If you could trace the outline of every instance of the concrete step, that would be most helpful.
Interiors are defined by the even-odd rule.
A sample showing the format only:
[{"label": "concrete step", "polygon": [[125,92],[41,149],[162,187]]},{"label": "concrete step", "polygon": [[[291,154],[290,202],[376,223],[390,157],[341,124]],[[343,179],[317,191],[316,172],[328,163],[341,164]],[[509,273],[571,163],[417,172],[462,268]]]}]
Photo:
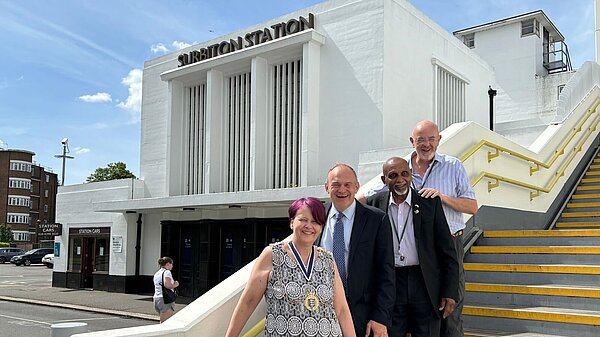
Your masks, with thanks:
[{"label": "concrete step", "polygon": [[476,246],[569,246],[600,246],[600,230],[589,229],[587,230],[534,230],[524,231],[520,230],[512,231],[494,231],[490,232],[486,231],[476,242]]},{"label": "concrete step", "polygon": [[573,212],[563,212],[561,215],[561,217],[568,218],[576,218],[589,217],[591,218],[600,217],[600,212],[579,212],[575,211]]},{"label": "concrete step", "polygon": [[561,335],[579,337],[596,337],[600,336],[600,312],[589,310],[580,310],[560,308],[538,307],[506,306],[501,306],[465,305],[463,311],[463,318],[465,325],[473,329],[489,329],[501,331],[520,332],[526,331],[532,333]]},{"label": "concrete step", "polygon": [[569,209],[580,208],[595,208],[600,207],[600,202],[591,202],[587,201],[589,202],[570,202],[567,204],[567,208]]},{"label": "concrete step", "polygon": [[600,284],[600,266],[595,265],[575,264],[526,264],[476,263],[468,262],[464,264],[466,273],[466,281],[474,283],[491,283],[514,284],[528,285],[543,284],[571,284],[575,286],[580,285],[587,286]]},{"label": "concrete step", "polygon": [[591,199],[599,199],[600,201],[600,194],[596,193],[590,193],[588,194],[576,194],[572,195],[572,199],[575,200],[579,200],[586,199],[584,200]]},{"label": "concrete step", "polygon": [[505,306],[509,305],[554,307],[584,310],[598,310],[600,307],[600,288],[596,287],[588,287],[564,285],[525,285],[503,284],[475,283],[467,283],[465,287],[466,291],[465,302],[470,305],[498,305]]},{"label": "concrete step", "polygon": [[501,331],[481,330],[475,330],[469,329],[464,331],[464,337],[565,337],[567,336],[562,336],[545,334],[541,334],[525,332],[505,332]]},{"label": "concrete step", "polygon": [[559,264],[582,265],[598,265],[599,255],[583,255],[561,254],[472,254],[470,253],[465,255],[465,262],[472,263],[489,263],[512,264]]},{"label": "concrete step", "polygon": [[600,222],[586,222],[576,221],[573,221],[569,222],[557,222],[555,226],[557,227],[555,228],[577,228],[581,229],[590,228],[600,228]]},{"label": "concrete step", "polygon": [[587,185],[581,186],[581,185],[576,188],[576,192],[587,191],[600,191],[600,185]]},{"label": "concrete step", "polygon": [[475,246],[471,247],[470,252],[474,254],[560,254],[583,255],[600,255],[600,246],[515,246]]}]

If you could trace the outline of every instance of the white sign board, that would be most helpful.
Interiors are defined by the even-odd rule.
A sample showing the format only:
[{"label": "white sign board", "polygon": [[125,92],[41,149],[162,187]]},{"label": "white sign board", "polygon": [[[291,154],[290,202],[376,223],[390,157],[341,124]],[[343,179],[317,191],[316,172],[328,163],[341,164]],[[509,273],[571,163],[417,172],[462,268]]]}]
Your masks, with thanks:
[{"label": "white sign board", "polygon": [[122,252],[123,239],[122,236],[112,236],[112,251],[115,252]]}]

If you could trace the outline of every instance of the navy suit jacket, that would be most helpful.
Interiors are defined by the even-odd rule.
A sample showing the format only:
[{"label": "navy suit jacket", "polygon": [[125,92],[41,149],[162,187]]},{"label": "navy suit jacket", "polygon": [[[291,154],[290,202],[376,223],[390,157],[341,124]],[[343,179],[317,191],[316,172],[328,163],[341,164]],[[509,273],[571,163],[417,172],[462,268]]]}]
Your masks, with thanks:
[{"label": "navy suit jacket", "polygon": [[[440,197],[430,198],[422,198],[415,189],[411,189],[414,232],[419,262],[425,283],[434,311],[440,315],[438,307],[442,298],[451,298],[457,301],[458,297],[459,273],[459,266],[456,252],[443,210]],[[387,213],[389,204],[390,193],[386,191],[375,194],[367,199],[367,204],[378,208]]]},{"label": "navy suit jacket", "polygon": [[[348,268],[346,296],[352,316],[357,336],[364,336],[368,321],[372,320],[390,327],[392,322],[391,317],[395,300],[395,278],[392,235],[390,223],[387,214],[376,208],[364,205],[357,201],[356,208],[349,246]],[[320,236],[317,241],[317,245],[322,245]],[[329,213],[331,204],[325,205]]]}]

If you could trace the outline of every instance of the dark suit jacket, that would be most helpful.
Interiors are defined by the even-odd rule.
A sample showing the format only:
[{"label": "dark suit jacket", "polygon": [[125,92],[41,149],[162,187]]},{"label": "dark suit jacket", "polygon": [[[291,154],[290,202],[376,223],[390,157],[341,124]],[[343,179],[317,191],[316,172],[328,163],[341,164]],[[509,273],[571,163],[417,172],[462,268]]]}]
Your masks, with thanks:
[{"label": "dark suit jacket", "polygon": [[[391,227],[387,214],[373,207],[364,205],[357,201],[353,226],[350,239],[348,263],[347,288],[346,296],[352,316],[357,336],[364,336],[368,321],[372,320],[390,327],[392,323],[391,317],[395,300],[395,274],[393,256],[393,245]],[[321,237],[317,241],[317,245],[321,245]],[[326,205],[329,213],[331,204]]]},{"label": "dark suit jacket", "polygon": [[[442,298],[451,298],[457,301],[458,297],[459,273],[459,267],[457,259],[457,255],[442,207],[441,198],[422,198],[415,190],[411,189],[414,232],[419,262],[428,293],[435,312],[440,314],[438,308]],[[378,208],[387,213],[389,203],[390,193],[386,191],[375,194],[367,199],[367,204]]]}]

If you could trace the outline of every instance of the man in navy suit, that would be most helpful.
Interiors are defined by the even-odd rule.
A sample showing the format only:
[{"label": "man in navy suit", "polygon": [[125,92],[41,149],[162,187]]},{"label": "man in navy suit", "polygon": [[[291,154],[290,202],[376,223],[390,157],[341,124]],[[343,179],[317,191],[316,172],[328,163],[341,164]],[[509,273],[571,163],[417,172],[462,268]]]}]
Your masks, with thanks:
[{"label": "man in navy suit", "polygon": [[399,157],[393,157],[384,162],[382,180],[389,190],[375,194],[367,199],[367,204],[377,207],[388,214],[392,226],[396,283],[396,294],[392,326],[389,330],[390,336],[404,337],[408,331],[414,337],[439,337],[441,319],[450,316],[458,299],[459,269],[456,250],[452,242],[450,233],[442,207],[442,203],[440,197],[424,198],[411,188],[412,176],[407,161]]},{"label": "man in navy suit", "polygon": [[331,199],[326,225],[321,236],[317,243],[333,253],[345,290],[346,296],[353,319],[357,336],[387,337],[387,327],[392,325],[391,315],[394,303],[395,286],[391,228],[387,214],[373,207],[366,206],[355,200],[359,185],[355,171],[347,164],[338,164],[329,170],[325,187]]}]

